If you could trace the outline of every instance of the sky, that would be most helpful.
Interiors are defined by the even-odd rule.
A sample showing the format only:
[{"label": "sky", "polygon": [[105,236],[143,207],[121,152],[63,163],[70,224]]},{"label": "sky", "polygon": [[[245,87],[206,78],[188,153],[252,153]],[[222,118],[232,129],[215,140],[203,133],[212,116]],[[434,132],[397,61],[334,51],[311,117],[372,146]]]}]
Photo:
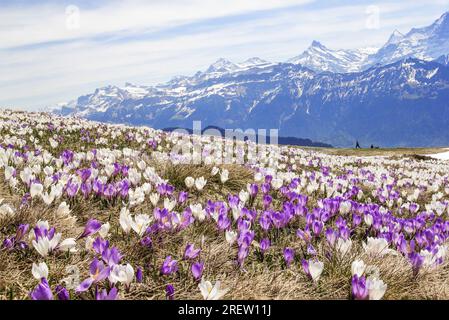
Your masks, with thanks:
[{"label": "sky", "polygon": [[127,82],[143,85],[153,85],[167,81],[178,75],[191,75],[200,70],[204,70],[219,58],[223,57],[234,62],[240,62],[252,57],[257,57],[273,62],[282,62],[300,54],[315,40],[333,49],[345,49],[382,46],[395,29],[405,33],[412,28],[429,25],[449,9],[449,0],[384,0],[380,1],[326,0],[103,0],[96,1],[33,0],[0,0],[0,107],[28,110],[42,110],[92,92],[97,88],[108,85],[122,86]]}]

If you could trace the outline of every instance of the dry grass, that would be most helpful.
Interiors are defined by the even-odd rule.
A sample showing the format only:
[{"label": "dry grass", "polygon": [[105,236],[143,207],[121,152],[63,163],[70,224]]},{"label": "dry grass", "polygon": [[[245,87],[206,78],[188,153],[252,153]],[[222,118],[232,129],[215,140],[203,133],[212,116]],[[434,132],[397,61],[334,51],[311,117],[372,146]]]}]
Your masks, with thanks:
[{"label": "dry grass", "polygon": [[[320,259],[325,262],[326,267],[320,280],[317,284],[308,279],[301,268],[300,262],[304,251],[303,243],[295,236],[296,227],[277,232],[275,245],[263,258],[253,250],[243,268],[239,268],[235,261],[238,249],[227,244],[222,233],[218,232],[212,223],[196,224],[180,233],[161,235],[153,240],[155,244],[152,250],[138,245],[138,239],[136,235],[127,236],[122,234],[118,225],[119,205],[107,207],[102,203],[89,200],[78,202],[72,209],[72,215],[77,218],[75,222],[68,218],[56,217],[56,205],[48,207],[39,202],[20,210],[13,219],[0,221],[0,234],[4,237],[13,233],[18,224],[24,221],[33,225],[40,219],[45,219],[66,237],[75,236],[81,232],[84,224],[88,218],[93,217],[105,222],[109,220],[111,224],[111,244],[118,247],[124,255],[123,261],[145,269],[144,282],[139,284],[134,283],[129,293],[122,293],[122,298],[137,299],[165,299],[165,284],[170,283],[176,287],[176,299],[201,299],[197,284],[190,275],[189,264],[181,260],[177,276],[159,276],[159,268],[167,255],[171,255],[180,260],[184,249],[187,243],[194,243],[198,247],[202,247],[201,259],[205,262],[205,279],[222,280],[223,287],[230,288],[227,299],[346,299],[350,297],[351,262],[362,254],[360,241],[356,239],[354,248],[348,256],[340,257],[334,251],[329,257],[329,248],[317,245]],[[448,264],[440,266],[438,272],[422,272],[414,278],[409,264],[402,256],[389,256],[381,259],[363,258],[367,264],[372,264],[379,267],[381,278],[389,285],[385,299],[449,299],[449,286],[447,282],[449,270]],[[217,200],[222,200],[230,192],[237,192],[246,186],[253,174],[242,166],[226,166],[230,173],[230,181],[223,188],[216,178],[210,175],[211,168],[202,166],[161,165],[157,168],[179,190],[184,189],[184,179],[188,176],[205,176],[210,183],[204,193],[195,195],[191,201],[205,200],[213,197]],[[12,252],[0,251],[0,299],[26,299],[30,290],[38,283],[31,275],[31,264],[42,260],[33,249],[26,252]],[[88,264],[93,256],[80,249],[78,253],[53,255],[45,259],[50,269],[50,283],[53,288],[67,275],[66,266],[75,265],[81,270],[81,281],[88,276]],[[20,196],[13,193],[0,180],[0,197],[17,208],[20,203]],[[284,264],[282,250],[287,245],[294,248],[297,254],[295,263],[287,269]],[[136,211],[150,213],[153,209],[151,204],[144,202]]]}]

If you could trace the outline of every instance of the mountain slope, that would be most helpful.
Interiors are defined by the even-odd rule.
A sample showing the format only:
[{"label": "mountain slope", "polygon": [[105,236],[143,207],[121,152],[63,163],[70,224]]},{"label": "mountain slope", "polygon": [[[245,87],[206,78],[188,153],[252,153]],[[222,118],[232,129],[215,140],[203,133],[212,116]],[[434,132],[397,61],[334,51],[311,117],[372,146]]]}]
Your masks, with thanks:
[{"label": "mountain slope", "polygon": [[[152,126],[156,128],[176,127],[191,128],[193,120],[201,120],[203,127],[210,125],[228,128],[280,129],[280,136],[293,136],[329,143],[335,146],[351,146],[356,139],[366,143],[384,146],[432,146],[449,144],[449,89],[449,68],[439,63],[410,58],[387,66],[372,68],[362,72],[345,74],[318,73],[302,66],[288,63],[258,67],[217,74],[205,72],[155,87],[146,88],[147,95],[136,97],[129,97],[129,89],[110,87],[96,90],[93,94],[79,98],[74,109],[65,109],[62,113],[82,116],[92,120]],[[97,110],[91,106],[93,101],[99,104]],[[104,106],[110,101],[109,108]]]}]

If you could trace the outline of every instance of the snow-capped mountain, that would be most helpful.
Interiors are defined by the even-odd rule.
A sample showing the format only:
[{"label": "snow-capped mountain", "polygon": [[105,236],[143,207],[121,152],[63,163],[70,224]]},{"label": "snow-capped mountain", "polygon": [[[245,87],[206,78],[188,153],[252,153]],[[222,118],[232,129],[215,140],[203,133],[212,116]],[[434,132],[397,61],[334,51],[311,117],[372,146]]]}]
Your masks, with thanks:
[{"label": "snow-capped mountain", "polygon": [[408,57],[413,57],[424,60],[434,60],[449,53],[449,11],[443,15],[431,25],[423,28],[414,28],[404,35],[401,34],[397,31],[393,34],[388,42],[376,53],[368,58],[367,66],[378,64],[383,65],[395,62]]},{"label": "snow-capped mountain", "polygon": [[284,63],[271,63],[258,58],[253,58],[237,63],[221,58],[203,71],[199,71],[192,76],[178,76],[166,83],[150,87],[127,84],[123,87],[111,86],[101,88],[59,108],[57,112],[66,115],[78,115],[92,120],[150,126],[161,129],[172,127],[191,128],[193,120],[201,120],[204,127],[210,125],[225,128],[280,129],[279,136],[305,138],[338,146],[352,146],[357,139],[362,143],[384,146],[438,146],[449,145],[449,48],[446,34],[448,15],[446,14],[429,27],[413,30],[404,35],[396,30],[384,46],[374,54],[368,50],[332,50],[315,41],[303,54]]},{"label": "snow-capped mountain", "polygon": [[437,62],[444,65],[449,65],[449,53],[448,55],[444,55],[435,60]]},{"label": "snow-capped mountain", "polygon": [[386,65],[410,57],[414,57],[423,60],[431,61],[449,53],[449,12],[443,15],[431,25],[423,28],[414,28],[404,35],[396,29],[385,44],[380,48],[368,48],[352,50],[346,50],[342,49],[338,50],[330,49],[317,41],[313,41],[312,45],[300,55],[288,61],[295,64],[301,64],[316,71],[327,71],[337,73],[359,72],[377,65]]},{"label": "snow-capped mountain", "polygon": [[300,64],[316,71],[325,71],[338,73],[353,72],[359,72],[366,64],[367,58],[377,50],[374,48],[367,48],[355,50],[333,50],[326,47],[317,41],[313,41],[310,47],[300,55],[289,60],[288,62],[295,64]]}]

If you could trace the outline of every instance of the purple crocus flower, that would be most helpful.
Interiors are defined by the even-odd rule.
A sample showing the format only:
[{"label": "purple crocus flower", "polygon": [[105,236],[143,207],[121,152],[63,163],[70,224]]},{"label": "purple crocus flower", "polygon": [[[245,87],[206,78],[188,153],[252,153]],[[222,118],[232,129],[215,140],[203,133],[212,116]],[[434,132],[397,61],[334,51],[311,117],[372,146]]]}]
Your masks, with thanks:
[{"label": "purple crocus flower", "polygon": [[77,293],[85,292],[86,291],[90,288],[93,283],[97,283],[105,279],[109,276],[110,272],[110,267],[106,267],[102,261],[100,261],[96,258],[95,258],[90,265],[90,272],[91,276],[87,279],[80,283],[76,290]]},{"label": "purple crocus flower", "polygon": [[161,268],[161,273],[164,275],[169,275],[178,271],[178,268],[177,261],[172,258],[171,256],[167,256],[163,263],[162,267]]},{"label": "purple crocus flower", "polygon": [[237,259],[238,263],[240,266],[241,268],[243,265],[245,260],[249,254],[249,247],[247,246],[239,246],[238,251]]},{"label": "purple crocus flower", "polygon": [[138,283],[142,283],[143,281],[143,272],[142,268],[138,267],[136,273],[136,280]]},{"label": "purple crocus flower", "polygon": [[263,184],[262,184],[261,188],[263,193],[266,194],[268,194],[271,188],[271,184],[269,183],[265,183]]},{"label": "purple crocus flower", "polygon": [[96,253],[101,255],[108,247],[109,249],[109,241],[102,239],[104,238],[98,237],[93,241],[92,246],[93,249]]},{"label": "purple crocus flower", "polygon": [[424,257],[418,253],[414,252],[413,252],[409,254],[409,258],[411,262],[413,271],[413,274],[416,276],[419,272],[419,271],[422,266],[424,261]]},{"label": "purple crocus flower", "polygon": [[70,296],[69,293],[66,288],[65,289],[62,285],[58,285],[55,289],[56,294],[58,298],[58,300],[70,300]]},{"label": "purple crocus flower", "polygon": [[320,235],[320,234],[322,230],[324,225],[322,221],[321,221],[315,220],[317,221],[314,221],[312,225],[312,229],[314,233],[316,236]]},{"label": "purple crocus flower", "polygon": [[264,208],[268,208],[272,202],[272,197],[269,195],[265,194],[263,197],[263,204]]},{"label": "purple crocus flower", "polygon": [[53,294],[46,279],[42,278],[40,283],[30,294],[30,296],[32,300],[53,300]]},{"label": "purple crocus flower", "polygon": [[285,261],[288,267],[293,262],[295,254],[294,250],[292,248],[286,247],[283,252]]},{"label": "purple crocus flower", "polygon": [[338,235],[336,231],[331,228],[327,228],[325,234],[327,241],[331,246],[334,246],[335,242],[337,239]]},{"label": "purple crocus flower", "polygon": [[104,289],[101,291],[96,290],[95,296],[96,300],[117,300],[118,295],[118,291],[116,287],[113,287],[108,293],[106,289]]},{"label": "purple crocus flower", "polygon": [[195,280],[200,280],[203,272],[204,267],[204,263],[202,262],[197,262],[193,264],[192,263],[191,271]]},{"label": "purple crocus flower", "polygon": [[111,247],[113,248],[106,248],[102,253],[102,258],[110,267],[119,263],[122,257],[121,253],[119,251],[116,247]]},{"label": "purple crocus flower", "polygon": [[101,228],[102,224],[102,223],[97,220],[93,219],[90,219],[86,224],[83,232],[78,238],[78,240],[92,235],[98,231]]},{"label": "purple crocus flower", "polygon": [[220,214],[218,217],[217,221],[217,225],[220,231],[221,230],[225,230],[229,229],[231,225],[231,221],[226,214]]},{"label": "purple crocus flower", "polygon": [[13,249],[14,247],[14,243],[13,238],[7,238],[3,241],[2,246],[2,248],[9,249]]},{"label": "purple crocus flower", "polygon": [[251,184],[249,188],[250,195],[253,197],[256,197],[257,193],[258,193],[259,189],[257,184]]},{"label": "purple crocus flower", "polygon": [[178,202],[182,204],[183,203],[186,201],[187,201],[188,197],[188,193],[184,191],[181,191],[179,194],[178,198]]},{"label": "purple crocus flower", "polygon": [[141,239],[140,244],[145,247],[150,248],[152,248],[152,241],[151,237],[148,236]]},{"label": "purple crocus flower", "polygon": [[187,244],[187,245],[184,252],[183,259],[187,260],[190,259],[194,259],[198,256],[201,251],[201,249],[195,249],[193,244]]},{"label": "purple crocus flower", "polygon": [[366,300],[368,297],[368,290],[365,277],[359,277],[355,274],[352,278],[352,295],[355,300]]},{"label": "purple crocus flower", "polygon": [[260,249],[262,253],[266,252],[270,247],[271,244],[269,239],[267,238],[265,238],[260,241]]},{"label": "purple crocus flower", "polygon": [[271,222],[270,212],[266,211],[263,213],[262,213],[259,219],[259,223],[262,229],[266,231],[270,230]]},{"label": "purple crocus flower", "polygon": [[174,300],[174,296],[175,292],[174,286],[170,284],[168,284],[165,289],[166,292],[166,296],[168,300]]}]

